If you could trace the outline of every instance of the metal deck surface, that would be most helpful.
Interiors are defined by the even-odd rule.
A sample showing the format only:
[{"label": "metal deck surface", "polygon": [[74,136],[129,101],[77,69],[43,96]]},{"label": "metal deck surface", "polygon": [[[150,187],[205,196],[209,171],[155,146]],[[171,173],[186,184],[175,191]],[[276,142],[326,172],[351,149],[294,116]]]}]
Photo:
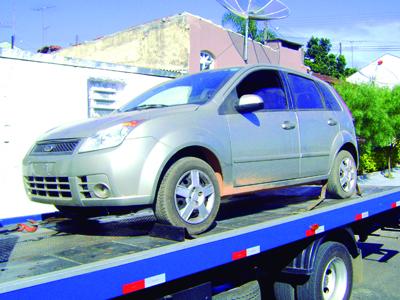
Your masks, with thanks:
[{"label": "metal deck surface", "polygon": [[[155,221],[153,214],[142,215],[134,217],[105,217],[82,221],[76,221],[64,218],[50,219],[40,225],[37,231],[33,233],[21,232],[0,233],[0,285],[48,273],[105,261],[109,259],[136,253],[144,253],[148,250],[159,249],[178,243],[183,243],[147,236]],[[222,202],[216,224],[213,228],[196,239],[199,243],[204,238],[232,231],[236,229],[301,214],[310,206],[316,203],[320,192],[320,187],[313,186],[311,187],[296,187],[259,193],[227,199]],[[392,190],[393,187],[363,187],[362,191],[365,196]],[[315,211],[346,201],[350,201],[360,197],[357,196],[349,200],[327,199],[317,207]]]}]

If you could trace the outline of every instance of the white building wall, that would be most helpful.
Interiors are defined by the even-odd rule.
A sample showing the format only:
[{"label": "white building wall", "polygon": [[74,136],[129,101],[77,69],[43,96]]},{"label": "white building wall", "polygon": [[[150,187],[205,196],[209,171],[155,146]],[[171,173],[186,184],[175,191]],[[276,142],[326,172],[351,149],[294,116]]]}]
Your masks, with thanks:
[{"label": "white building wall", "polygon": [[0,219],[55,211],[54,207],[29,201],[24,191],[22,179],[22,159],[37,138],[46,131],[62,124],[84,119],[88,117],[88,79],[122,82],[125,87],[119,98],[119,105],[147,89],[166,80],[170,80],[173,74],[167,72],[78,60],[74,60],[48,55],[31,54],[24,52],[5,51],[0,49],[0,189]]},{"label": "white building wall", "polygon": [[347,79],[348,82],[356,84],[374,84],[380,87],[387,87],[391,89],[400,84],[400,57],[395,56],[390,54],[385,54],[385,55],[372,62],[368,65],[360,70],[349,77]]}]

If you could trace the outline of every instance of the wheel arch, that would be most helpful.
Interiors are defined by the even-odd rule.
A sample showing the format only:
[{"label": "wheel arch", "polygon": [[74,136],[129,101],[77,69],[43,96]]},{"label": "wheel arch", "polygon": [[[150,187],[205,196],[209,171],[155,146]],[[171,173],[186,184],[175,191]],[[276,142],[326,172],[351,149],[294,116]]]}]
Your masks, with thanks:
[{"label": "wheel arch", "polygon": [[283,273],[290,274],[305,275],[309,275],[313,272],[318,251],[322,244],[329,242],[337,242],[343,244],[347,249],[352,257],[355,258],[359,256],[360,252],[357,246],[352,229],[350,228],[342,228],[325,234],[325,235],[303,245],[305,245],[290,263],[283,271]]},{"label": "wheel arch", "polygon": [[359,159],[357,147],[352,143],[351,142],[347,142],[339,149],[338,153],[343,150],[345,150],[349,152],[353,157],[355,162],[356,162],[357,168],[359,165]]},{"label": "wheel arch", "polygon": [[175,162],[184,157],[195,157],[204,161],[213,169],[217,178],[220,190],[221,191],[223,184],[223,175],[222,166],[220,161],[215,153],[207,147],[199,145],[192,145],[190,146],[186,146],[179,150],[175,153],[167,160],[162,169],[157,179],[157,183],[156,188],[154,192],[154,199],[156,199],[158,189],[165,174],[168,170]]},{"label": "wheel arch", "polygon": [[329,241],[336,242],[343,244],[348,250],[350,254],[353,258],[356,258],[360,253],[359,249],[356,242],[353,231],[351,228],[348,227],[333,231],[323,238],[321,243],[320,244],[320,245],[324,243]]}]

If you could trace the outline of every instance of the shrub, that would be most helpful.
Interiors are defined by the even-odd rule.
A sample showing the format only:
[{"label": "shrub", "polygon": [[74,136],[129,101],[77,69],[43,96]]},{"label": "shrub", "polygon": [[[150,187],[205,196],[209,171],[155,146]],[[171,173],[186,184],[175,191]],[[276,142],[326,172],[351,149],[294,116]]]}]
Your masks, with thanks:
[{"label": "shrub", "polygon": [[358,136],[365,139],[365,143],[360,146],[360,172],[370,172],[389,168],[399,162],[399,149],[400,133],[397,128],[400,128],[400,86],[396,87],[392,90],[385,88],[378,87],[372,84],[366,84],[356,85],[341,81],[334,86],[342,97],[352,112],[355,122],[356,132]]}]

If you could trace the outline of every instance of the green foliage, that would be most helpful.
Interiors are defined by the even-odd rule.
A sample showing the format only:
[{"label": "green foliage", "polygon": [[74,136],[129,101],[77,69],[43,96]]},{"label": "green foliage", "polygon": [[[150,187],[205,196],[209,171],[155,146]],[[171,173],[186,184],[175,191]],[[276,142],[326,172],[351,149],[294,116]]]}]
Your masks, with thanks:
[{"label": "green foliage", "polygon": [[312,71],[318,73],[338,78],[346,77],[349,76],[356,71],[353,69],[346,68],[346,58],[342,55],[335,56],[334,54],[330,53],[332,45],[329,39],[323,38],[311,37],[307,44],[307,48],[304,61],[305,65],[310,67]]},{"label": "green foliage", "polygon": [[[273,31],[267,30],[259,29],[258,24],[256,20],[251,19],[247,22],[249,22],[249,37],[254,40],[262,43],[266,40],[276,39],[276,35]],[[230,12],[226,12],[223,16],[222,21],[222,26],[231,25],[233,28],[233,30],[245,36],[245,29],[247,20],[241,17]]]},{"label": "green foliage", "polygon": [[392,165],[400,162],[399,158],[399,149],[400,133],[398,129],[400,125],[400,86],[392,90],[371,85],[366,84],[360,85],[355,85],[342,81],[334,86],[349,107],[354,117],[357,135],[366,141],[359,145],[360,149],[360,171],[369,172],[387,168],[390,170]]},{"label": "green foliage", "polygon": [[369,173],[374,172],[378,170],[377,163],[373,154],[370,150],[366,149],[366,151],[360,155],[360,161],[359,172],[364,173]]}]

